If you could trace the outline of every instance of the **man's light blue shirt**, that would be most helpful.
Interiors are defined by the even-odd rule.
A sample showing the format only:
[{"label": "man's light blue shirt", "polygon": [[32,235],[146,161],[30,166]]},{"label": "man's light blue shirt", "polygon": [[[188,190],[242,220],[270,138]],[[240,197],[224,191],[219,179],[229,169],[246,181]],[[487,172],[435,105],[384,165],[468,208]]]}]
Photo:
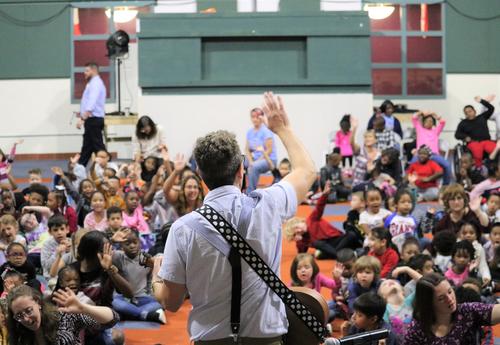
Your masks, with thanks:
[{"label": "man's light blue shirt", "polygon": [[105,114],[105,110],[106,90],[105,86],[102,80],[99,75],[96,75],[88,82],[83,93],[81,101],[80,113],[83,115],[86,112],[90,112],[92,117],[99,117],[103,118]]},{"label": "man's light blue shirt", "polygon": [[[192,341],[220,339],[230,337],[231,285],[232,277],[230,261],[187,223],[194,217],[198,225],[207,227],[212,231],[221,236],[207,221],[195,212],[191,212],[178,220],[172,225],[165,248],[162,266],[158,275],[163,279],[179,284],[185,284],[190,295],[190,300],[193,307],[189,314],[188,330]],[[292,185],[286,181],[282,181],[270,187],[254,191],[253,196],[257,198],[256,206],[251,210],[250,222],[245,229],[239,230],[247,241],[275,273],[279,274],[282,251],[281,225],[285,220],[294,216],[297,209],[297,197]],[[262,338],[278,336],[287,333],[288,325],[284,305],[280,299],[250,267],[242,260],[242,279],[241,324],[240,336]],[[222,186],[209,192],[204,201],[215,209],[226,219],[235,226],[239,223],[244,203],[243,198],[250,198],[243,194],[234,186]]]}]

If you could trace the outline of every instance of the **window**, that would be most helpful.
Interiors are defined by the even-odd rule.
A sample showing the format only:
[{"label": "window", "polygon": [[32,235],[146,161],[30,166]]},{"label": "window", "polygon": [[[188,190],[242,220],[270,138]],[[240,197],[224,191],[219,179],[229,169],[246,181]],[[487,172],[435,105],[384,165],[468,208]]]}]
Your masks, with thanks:
[{"label": "window", "polygon": [[444,9],[441,3],[427,4],[406,4],[399,2],[399,5],[393,4],[394,10],[386,19],[370,19],[372,35],[371,40],[372,81],[374,96],[382,98],[389,97],[443,97],[445,93],[445,70],[444,31]]},{"label": "window", "polygon": [[[108,58],[107,54],[106,41],[112,33],[118,30],[124,30],[130,35],[130,43],[135,43],[137,39],[136,34],[137,16],[128,17],[122,15],[125,8],[118,3],[111,7],[103,7],[97,3],[92,4],[76,4],[72,9],[71,59],[71,64],[72,68],[71,75],[71,99],[72,103],[78,103],[82,96],[86,84],[83,73],[85,68],[85,64],[92,61],[97,63],[100,67],[100,73],[107,90],[107,102],[114,102],[116,83],[115,79],[116,71],[116,61]],[[146,2],[133,2],[138,7],[129,7],[128,10],[137,10],[137,13],[148,13],[150,9]]]}]

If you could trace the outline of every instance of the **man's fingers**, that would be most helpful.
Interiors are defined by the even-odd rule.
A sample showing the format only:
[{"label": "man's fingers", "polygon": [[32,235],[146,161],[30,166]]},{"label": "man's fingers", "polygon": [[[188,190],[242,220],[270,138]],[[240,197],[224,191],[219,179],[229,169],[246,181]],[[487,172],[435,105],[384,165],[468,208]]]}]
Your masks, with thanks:
[{"label": "man's fingers", "polygon": [[279,96],[277,97],[279,108],[279,110],[284,111],[284,105],[281,97]]}]

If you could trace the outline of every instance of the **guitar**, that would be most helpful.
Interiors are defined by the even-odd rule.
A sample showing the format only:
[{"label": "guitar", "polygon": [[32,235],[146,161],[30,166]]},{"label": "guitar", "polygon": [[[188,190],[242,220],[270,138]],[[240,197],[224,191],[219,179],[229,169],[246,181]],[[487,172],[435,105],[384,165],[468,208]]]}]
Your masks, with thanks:
[{"label": "guitar", "polygon": [[[295,314],[292,310],[286,307],[289,324],[288,332],[284,338],[284,345],[319,345],[320,341],[317,337]],[[303,287],[290,287],[302,304],[325,326],[328,319],[329,311],[327,303],[321,294],[315,290]],[[385,339],[390,335],[388,329],[379,329],[379,330],[364,332],[338,339],[334,338],[326,338],[324,345],[344,345],[367,344]]]},{"label": "guitar", "polygon": [[[285,337],[285,345],[316,345],[320,344],[320,340],[318,338],[296,315],[288,306],[286,307],[289,324],[288,334]],[[329,311],[327,303],[322,295],[315,290],[303,287],[290,287],[302,304],[307,307],[312,314],[325,326],[328,319]]]}]

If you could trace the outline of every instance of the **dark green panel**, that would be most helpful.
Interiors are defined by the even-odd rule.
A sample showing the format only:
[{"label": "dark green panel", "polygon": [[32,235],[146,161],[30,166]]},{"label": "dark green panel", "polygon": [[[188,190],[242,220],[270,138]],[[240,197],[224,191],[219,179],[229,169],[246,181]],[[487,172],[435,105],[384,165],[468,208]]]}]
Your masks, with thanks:
[{"label": "dark green panel", "polygon": [[[148,88],[143,88],[143,95],[183,94],[181,95],[198,94],[217,95],[220,94],[257,94],[261,95],[265,92],[269,91],[269,86],[247,86],[238,85],[234,86],[213,86],[205,87],[201,86],[191,87]],[[371,93],[371,86],[309,86],[306,88],[303,86],[296,86],[292,85],[288,86],[278,85],[273,85],[272,90],[276,93],[301,94],[305,92],[324,93]]]},{"label": "dark green panel", "polygon": [[315,80],[329,80],[339,84],[366,85],[371,84],[370,41],[368,37],[310,37],[307,42],[308,50],[307,60],[308,64],[308,78]]},{"label": "dark green panel", "polygon": [[344,12],[326,12],[315,15],[277,15],[273,13],[240,13],[235,16],[209,15],[203,14],[140,14],[141,26],[140,38],[157,37],[209,37],[246,36],[250,37],[271,36],[366,36],[370,34],[369,20],[365,11],[356,12],[346,11]]},{"label": "dark green panel", "polygon": [[0,9],[13,17],[25,21],[38,21],[49,17],[64,9],[62,13],[49,23],[35,26],[27,26],[15,25],[2,18],[0,22],[0,79],[47,78],[61,78],[70,76],[70,9],[64,7],[67,5],[49,4],[33,4],[31,5],[2,5]]},{"label": "dark green panel", "polygon": [[292,38],[282,37],[280,38],[215,38],[202,40],[202,70],[203,80],[212,81],[243,81],[248,82],[252,81],[273,80],[304,80],[306,76],[306,49],[305,38]]},{"label": "dark green panel", "polygon": [[197,82],[201,80],[201,46],[200,39],[194,38],[164,38],[139,40],[139,68],[139,84],[144,87],[153,86],[157,86],[159,82],[169,84],[181,84]]},{"label": "dark green panel", "polygon": [[[448,73],[500,73],[500,17],[495,20],[485,21],[473,20],[463,16],[450,6],[446,6],[446,52],[447,56],[446,60]],[[496,0],[452,0],[452,5],[461,11],[469,15],[477,17],[489,17],[500,14],[500,1]]]},{"label": "dark green panel", "polygon": [[280,0],[279,6],[280,13],[287,14],[298,13],[302,14],[312,12],[320,12],[320,0]]},{"label": "dark green panel", "polygon": [[[145,92],[163,92],[168,89],[174,92],[195,92],[212,88],[216,90],[260,90],[270,87],[283,89],[307,91],[349,89],[369,89],[371,82],[370,46],[369,42],[370,32],[367,13],[361,12],[324,13],[305,15],[247,14],[230,16],[197,14],[181,15],[150,14],[141,16],[141,31],[139,35],[139,83]],[[193,40],[199,45],[192,44]]]}]

